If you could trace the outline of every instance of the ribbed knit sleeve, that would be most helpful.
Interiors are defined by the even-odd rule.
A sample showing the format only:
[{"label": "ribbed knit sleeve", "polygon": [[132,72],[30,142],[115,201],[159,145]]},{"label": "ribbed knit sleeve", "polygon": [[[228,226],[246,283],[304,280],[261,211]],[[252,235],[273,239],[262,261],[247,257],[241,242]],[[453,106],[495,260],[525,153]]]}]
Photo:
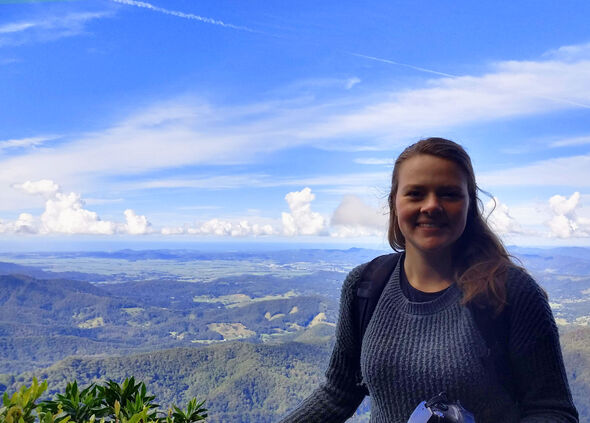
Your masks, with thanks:
[{"label": "ribbed knit sleeve", "polygon": [[563,362],[557,327],[545,294],[536,282],[526,272],[513,268],[508,279],[507,298],[511,310],[510,321],[509,347],[511,358],[511,363],[516,383],[516,391],[521,410],[521,422],[531,423],[536,422],[578,422],[578,414],[573,403]]},{"label": "ribbed knit sleeve", "polygon": [[364,265],[361,265],[352,270],[343,283],[340,302],[339,318],[336,329],[336,340],[326,374],[326,380],[305,400],[293,411],[280,422],[283,423],[334,423],[346,421],[356,410],[365,396],[364,391],[357,384],[357,374],[359,367],[360,344],[355,335],[353,323],[352,308],[356,285],[361,275]]}]

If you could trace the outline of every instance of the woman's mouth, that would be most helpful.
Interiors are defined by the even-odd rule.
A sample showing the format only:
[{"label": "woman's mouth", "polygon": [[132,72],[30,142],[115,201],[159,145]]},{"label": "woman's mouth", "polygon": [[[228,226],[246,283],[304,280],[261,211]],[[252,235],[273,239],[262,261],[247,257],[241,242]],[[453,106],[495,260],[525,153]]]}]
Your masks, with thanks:
[{"label": "woman's mouth", "polygon": [[427,228],[439,228],[443,226],[443,224],[442,223],[424,222],[419,222],[415,225],[418,227]]}]

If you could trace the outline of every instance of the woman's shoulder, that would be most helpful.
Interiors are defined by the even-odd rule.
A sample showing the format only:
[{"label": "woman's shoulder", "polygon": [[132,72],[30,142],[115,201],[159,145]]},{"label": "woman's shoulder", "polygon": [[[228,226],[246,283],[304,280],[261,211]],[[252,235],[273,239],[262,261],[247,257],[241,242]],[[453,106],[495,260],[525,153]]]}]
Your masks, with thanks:
[{"label": "woman's shoulder", "polygon": [[530,274],[527,270],[519,266],[512,265],[507,269],[506,286],[507,299],[510,301],[511,298],[518,298],[523,296],[527,297],[534,296],[539,296],[546,299],[547,297],[546,293]]},{"label": "woman's shoulder", "polygon": [[366,262],[356,266],[351,270],[350,270],[345,279],[342,286],[343,290],[354,289],[362,277],[363,273],[369,262]]},{"label": "woman's shoulder", "polygon": [[358,285],[363,277],[370,276],[372,280],[381,280],[385,274],[387,277],[392,274],[393,269],[401,257],[402,253],[391,253],[375,257],[373,260],[359,265],[353,268],[346,277],[342,287],[344,291],[353,291]]}]

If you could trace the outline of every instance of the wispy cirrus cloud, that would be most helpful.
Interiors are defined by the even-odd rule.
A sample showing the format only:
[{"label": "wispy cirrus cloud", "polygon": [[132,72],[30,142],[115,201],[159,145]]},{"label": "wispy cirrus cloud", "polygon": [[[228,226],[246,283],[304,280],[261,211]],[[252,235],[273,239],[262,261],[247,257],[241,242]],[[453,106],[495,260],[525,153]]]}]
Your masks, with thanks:
[{"label": "wispy cirrus cloud", "polygon": [[251,32],[260,32],[253,29],[243,26],[236,25],[224,22],[220,20],[189,13],[162,8],[146,2],[133,0],[111,0],[113,2],[147,9],[172,16],[193,20],[208,24],[215,25],[236,30]]},{"label": "wispy cirrus cloud", "polygon": [[[1,159],[0,183],[8,185],[22,181],[46,178],[90,184],[125,174],[144,175],[143,183],[151,171],[187,166],[247,163],[269,153],[285,149],[311,145],[334,150],[384,149],[388,151],[424,134],[465,125],[580,108],[590,103],[590,47],[583,45],[569,58],[543,58],[537,61],[507,61],[494,64],[484,75],[434,78],[426,81],[423,87],[399,91],[386,91],[380,87],[371,95],[343,96],[326,100],[312,98],[291,98],[248,104],[221,106],[202,100],[175,100],[163,101],[119,119],[102,131],[69,136],[69,141],[15,157]],[[588,184],[587,170],[590,166],[590,155],[557,159],[481,175],[483,185],[546,184],[555,185]],[[322,183],[341,187],[346,184],[347,178],[328,177],[288,178],[278,182],[310,186]],[[360,177],[349,181],[351,186],[382,186],[390,172],[380,172],[378,177],[359,173]],[[10,204],[5,192],[0,192],[0,204]],[[218,182],[233,186],[235,182],[220,178]],[[271,183],[260,176],[259,184]],[[158,179],[172,186],[177,182]],[[176,178],[179,186],[186,183]]]},{"label": "wispy cirrus cloud", "polygon": [[18,148],[35,147],[39,146],[45,142],[58,138],[54,136],[38,136],[36,137],[31,137],[16,139],[0,140],[0,152],[4,150],[8,150]]},{"label": "wispy cirrus cloud", "polygon": [[590,155],[576,155],[578,156],[563,157],[539,161],[522,166],[482,173],[478,175],[478,183],[482,186],[567,186],[587,187],[590,186]]},{"label": "wispy cirrus cloud", "polygon": [[590,144],[590,135],[586,135],[588,136],[583,136],[573,137],[562,139],[555,141],[550,144],[550,147],[566,147],[583,145]]},{"label": "wispy cirrus cloud", "polygon": [[0,24],[0,47],[7,46],[13,46],[37,42],[43,42],[52,41],[61,38],[73,36],[80,34],[84,32],[87,24],[91,21],[113,15],[108,11],[103,11],[99,12],[75,12],[62,15],[50,16],[34,19]]}]

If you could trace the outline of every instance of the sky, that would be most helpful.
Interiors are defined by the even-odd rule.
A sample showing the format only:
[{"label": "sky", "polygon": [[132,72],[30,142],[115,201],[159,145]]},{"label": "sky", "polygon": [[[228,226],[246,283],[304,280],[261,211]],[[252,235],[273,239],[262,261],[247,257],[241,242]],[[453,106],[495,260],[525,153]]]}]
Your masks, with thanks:
[{"label": "sky", "polygon": [[387,204],[393,161],[406,146],[429,136],[447,137],[463,145],[471,156],[490,223],[508,245],[590,245],[590,29],[589,1],[368,1],[216,1],[166,0],[36,1],[0,0],[0,250],[25,245],[32,249],[46,249],[61,242],[86,242],[117,246],[125,243],[270,242],[386,246]]}]

